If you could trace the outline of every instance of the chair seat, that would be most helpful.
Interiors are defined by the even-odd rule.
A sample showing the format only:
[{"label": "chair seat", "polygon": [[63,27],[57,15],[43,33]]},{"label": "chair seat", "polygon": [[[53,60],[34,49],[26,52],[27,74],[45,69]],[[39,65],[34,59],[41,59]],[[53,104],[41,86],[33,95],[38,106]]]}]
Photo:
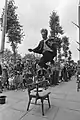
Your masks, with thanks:
[{"label": "chair seat", "polygon": [[[39,91],[38,93],[40,97],[42,97],[51,93],[51,92],[48,91],[50,90],[44,90],[43,88],[39,88],[40,93]],[[36,96],[36,91],[35,93],[36,89],[35,89],[31,91],[30,95],[32,95]]]},{"label": "chair seat", "polygon": [[39,83],[29,84],[28,86],[28,90],[29,100],[27,110],[28,112],[29,108],[29,107],[31,103],[32,98],[35,98],[35,106],[37,104],[37,100],[40,99],[42,104],[41,103],[42,107],[42,115],[44,115],[44,100],[47,100],[48,102],[48,104],[50,109],[50,105],[49,94],[51,93],[48,88],[47,90],[46,87],[47,89],[46,84],[44,85],[46,86],[43,86],[45,88],[42,88],[42,86],[40,88],[40,83],[44,83],[48,82],[46,80],[45,81],[37,82]]}]

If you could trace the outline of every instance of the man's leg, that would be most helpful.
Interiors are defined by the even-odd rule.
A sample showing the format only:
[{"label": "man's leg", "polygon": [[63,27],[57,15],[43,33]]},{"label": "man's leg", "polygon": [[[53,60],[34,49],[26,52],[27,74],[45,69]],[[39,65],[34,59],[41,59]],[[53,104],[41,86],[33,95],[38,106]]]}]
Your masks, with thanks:
[{"label": "man's leg", "polygon": [[43,55],[43,57],[41,57],[39,64],[43,69],[43,66],[46,70],[48,67],[46,64],[47,62],[51,62],[53,64],[54,63],[53,59],[54,57],[52,52],[46,51]]},{"label": "man's leg", "polygon": [[47,69],[48,67],[46,64],[44,56],[42,57],[41,58],[38,64],[39,64],[40,67],[43,68]]}]

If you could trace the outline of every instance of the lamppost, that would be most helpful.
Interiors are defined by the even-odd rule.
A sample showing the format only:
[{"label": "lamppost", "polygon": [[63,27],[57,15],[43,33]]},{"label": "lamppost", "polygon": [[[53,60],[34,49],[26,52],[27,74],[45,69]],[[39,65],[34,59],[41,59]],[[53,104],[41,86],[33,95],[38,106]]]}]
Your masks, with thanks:
[{"label": "lamppost", "polygon": [[5,37],[7,24],[7,0],[5,0],[5,9],[3,18],[3,22],[2,33],[1,46],[1,51],[0,51],[2,62],[3,62],[4,53],[5,41]]},{"label": "lamppost", "polygon": [[76,23],[72,22],[75,26],[76,24],[76,28],[77,26],[79,30],[79,42],[77,42],[79,46],[79,50],[78,48],[79,54],[79,61],[80,59],[80,0],[79,0],[78,9],[78,26]]},{"label": "lamppost", "polygon": [[80,0],[79,0],[78,9],[78,19],[79,31],[79,61],[80,59]]}]

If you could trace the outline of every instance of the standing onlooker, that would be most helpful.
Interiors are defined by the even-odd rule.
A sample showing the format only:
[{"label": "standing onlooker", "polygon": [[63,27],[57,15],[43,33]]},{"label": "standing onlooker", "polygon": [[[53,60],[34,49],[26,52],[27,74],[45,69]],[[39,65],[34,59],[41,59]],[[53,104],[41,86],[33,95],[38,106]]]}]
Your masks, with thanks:
[{"label": "standing onlooker", "polygon": [[23,68],[24,70],[24,64],[20,61],[22,60],[17,60],[17,62],[15,66],[14,67],[15,74],[20,73],[18,74],[22,74]]},{"label": "standing onlooker", "polygon": [[2,79],[1,81],[2,77],[2,67],[0,63],[0,93],[2,93]]},{"label": "standing onlooker", "polygon": [[59,65],[57,64],[56,63],[54,67],[53,65],[53,72],[52,77],[53,81],[52,79],[52,85],[55,84],[53,85],[57,85],[59,81]]},{"label": "standing onlooker", "polygon": [[8,90],[9,86],[8,75],[8,69],[7,65],[4,64],[2,74],[2,79],[3,87],[6,87]]},{"label": "standing onlooker", "polygon": [[64,82],[68,82],[67,75],[67,70],[66,66],[64,66],[61,72],[61,80],[66,81]]}]

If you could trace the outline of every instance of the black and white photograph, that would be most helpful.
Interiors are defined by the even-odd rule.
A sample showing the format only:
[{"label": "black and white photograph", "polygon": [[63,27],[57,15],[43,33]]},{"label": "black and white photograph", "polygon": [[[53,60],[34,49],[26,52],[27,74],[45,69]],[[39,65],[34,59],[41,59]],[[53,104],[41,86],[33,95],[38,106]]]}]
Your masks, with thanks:
[{"label": "black and white photograph", "polygon": [[80,120],[80,0],[0,0],[0,120]]}]

